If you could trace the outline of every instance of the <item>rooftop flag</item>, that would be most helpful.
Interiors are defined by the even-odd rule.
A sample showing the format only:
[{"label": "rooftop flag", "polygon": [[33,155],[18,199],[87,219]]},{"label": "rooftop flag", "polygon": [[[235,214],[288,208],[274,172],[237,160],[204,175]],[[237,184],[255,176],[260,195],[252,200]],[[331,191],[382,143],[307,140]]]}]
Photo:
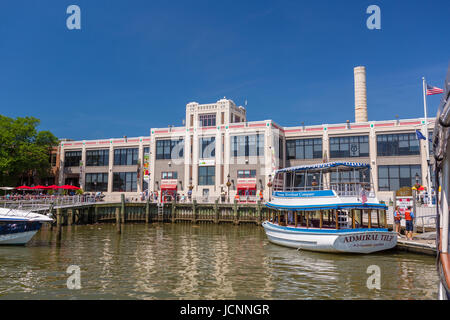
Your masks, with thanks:
[{"label": "rooftop flag", "polygon": [[437,88],[439,87],[434,87],[427,84],[426,94],[429,95],[439,94],[443,93],[443,89]]}]

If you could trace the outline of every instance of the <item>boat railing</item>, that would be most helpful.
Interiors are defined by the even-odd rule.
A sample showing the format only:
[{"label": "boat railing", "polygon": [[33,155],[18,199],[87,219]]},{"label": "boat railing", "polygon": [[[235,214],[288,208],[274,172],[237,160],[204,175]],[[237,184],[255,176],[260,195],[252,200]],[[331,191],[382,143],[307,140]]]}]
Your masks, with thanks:
[{"label": "boat railing", "polygon": [[375,197],[375,193],[374,191],[373,184],[366,182],[333,182],[330,184],[319,184],[315,186],[297,187],[274,188],[274,191],[291,192],[302,192],[324,190],[334,190],[339,196],[346,197],[360,197],[361,188],[364,188],[366,191],[366,197]]},{"label": "boat railing", "polygon": [[344,197],[359,197],[361,193],[361,189],[364,189],[366,193],[366,197],[375,197],[375,193],[374,191],[373,184],[366,182],[340,182],[338,183],[331,183],[331,189],[335,191],[339,196]]}]

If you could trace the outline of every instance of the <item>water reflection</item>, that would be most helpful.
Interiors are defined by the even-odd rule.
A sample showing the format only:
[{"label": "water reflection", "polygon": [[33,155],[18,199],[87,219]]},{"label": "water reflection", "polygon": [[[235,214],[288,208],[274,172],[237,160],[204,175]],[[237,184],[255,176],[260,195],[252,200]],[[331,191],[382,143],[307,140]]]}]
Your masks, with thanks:
[{"label": "water reflection", "polygon": [[[74,298],[93,299],[298,299],[432,299],[436,298],[437,278],[433,257],[401,253],[395,251],[368,255],[343,255],[316,253],[291,249],[273,245],[268,242],[262,229],[251,225],[244,226],[203,224],[199,226],[188,224],[126,224],[120,235],[116,234],[115,225],[73,226],[64,228],[61,241],[58,245],[55,232],[43,228],[26,247],[0,247],[0,298],[70,299]],[[66,286],[68,265],[80,265],[82,290],[69,290]],[[367,267],[374,264],[381,268],[381,290],[370,290],[366,287]]]}]

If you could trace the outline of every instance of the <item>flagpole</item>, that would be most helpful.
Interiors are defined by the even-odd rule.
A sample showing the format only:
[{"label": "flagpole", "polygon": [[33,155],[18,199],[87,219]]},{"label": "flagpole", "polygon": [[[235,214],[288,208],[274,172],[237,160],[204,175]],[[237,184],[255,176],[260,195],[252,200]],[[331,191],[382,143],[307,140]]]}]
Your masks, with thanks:
[{"label": "flagpole", "polygon": [[426,81],[424,77],[422,78],[423,82],[423,89],[424,109],[424,118],[426,131],[424,135],[426,138],[426,144],[425,142],[427,161],[427,170],[428,198],[428,204],[432,204],[431,193],[432,186],[431,183],[430,168],[429,143],[428,123],[427,118],[427,110],[426,89]]}]

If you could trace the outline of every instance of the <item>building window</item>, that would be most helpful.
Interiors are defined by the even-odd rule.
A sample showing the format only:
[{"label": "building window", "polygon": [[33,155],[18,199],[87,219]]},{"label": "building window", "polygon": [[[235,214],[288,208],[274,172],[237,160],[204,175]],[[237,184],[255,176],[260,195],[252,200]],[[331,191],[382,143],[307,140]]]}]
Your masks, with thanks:
[{"label": "building window", "polygon": [[215,166],[200,166],[198,169],[198,185],[215,185]]},{"label": "building window", "polygon": [[287,155],[286,155],[288,160],[295,159],[318,159],[322,158],[322,138],[315,138],[313,139],[304,139],[288,140],[286,141]]},{"label": "building window", "polygon": [[125,149],[114,149],[114,165],[136,165],[138,160],[138,148],[129,148]]},{"label": "building window", "polygon": [[418,174],[419,178],[419,184],[421,181],[421,165],[394,165],[390,166],[378,166],[378,191],[395,191],[403,187],[412,187],[416,183],[415,179],[415,175]]},{"label": "building window", "polygon": [[150,150],[150,148],[149,147],[145,147],[143,148],[144,154],[149,154]]},{"label": "building window", "polygon": [[82,152],[80,151],[69,151],[65,152],[64,166],[67,167],[75,167],[80,165],[80,163],[82,156]]},{"label": "building window", "polygon": [[179,178],[177,176],[177,172],[175,171],[171,172],[162,172],[161,175],[161,179],[175,179]]},{"label": "building window", "polygon": [[199,159],[203,159],[214,158],[215,156],[215,137],[210,137],[206,138],[200,138],[199,141]]},{"label": "building window", "polygon": [[407,133],[403,134],[389,134],[377,135],[377,156],[391,156],[414,155],[420,155],[420,150],[419,141],[418,141],[415,133]]},{"label": "building window", "polygon": [[87,151],[86,152],[86,166],[109,166],[109,150],[89,150]]},{"label": "building window", "polygon": [[331,171],[331,183],[348,183],[361,182],[370,183],[370,171],[371,170],[367,169],[365,170],[343,171],[342,172],[336,171]]},{"label": "building window", "polygon": [[349,136],[347,137],[330,137],[330,158],[338,158],[361,157],[369,157],[369,136]]},{"label": "building window", "polygon": [[85,191],[92,192],[99,192],[97,191],[106,192],[108,189],[108,173],[86,173],[86,176]]},{"label": "building window", "polygon": [[50,156],[50,163],[52,167],[55,167],[56,166],[56,162],[57,154],[55,153],[51,153]]},{"label": "building window", "polygon": [[201,114],[203,115],[199,115],[200,126],[202,127],[206,127],[215,126],[216,124],[216,114]]},{"label": "building window", "polygon": [[238,170],[237,173],[237,178],[255,178],[256,176],[256,170]]},{"label": "building window", "polygon": [[264,134],[256,134],[254,135],[249,135],[231,136],[231,157],[256,156],[264,156]]},{"label": "building window", "polygon": [[137,173],[135,172],[122,172],[118,173],[113,173],[113,191],[116,192],[136,192],[137,190]]},{"label": "building window", "polygon": [[180,159],[184,157],[184,140],[182,139],[175,140],[169,139],[165,140],[160,140],[156,141],[156,158],[157,160],[168,159]]}]

